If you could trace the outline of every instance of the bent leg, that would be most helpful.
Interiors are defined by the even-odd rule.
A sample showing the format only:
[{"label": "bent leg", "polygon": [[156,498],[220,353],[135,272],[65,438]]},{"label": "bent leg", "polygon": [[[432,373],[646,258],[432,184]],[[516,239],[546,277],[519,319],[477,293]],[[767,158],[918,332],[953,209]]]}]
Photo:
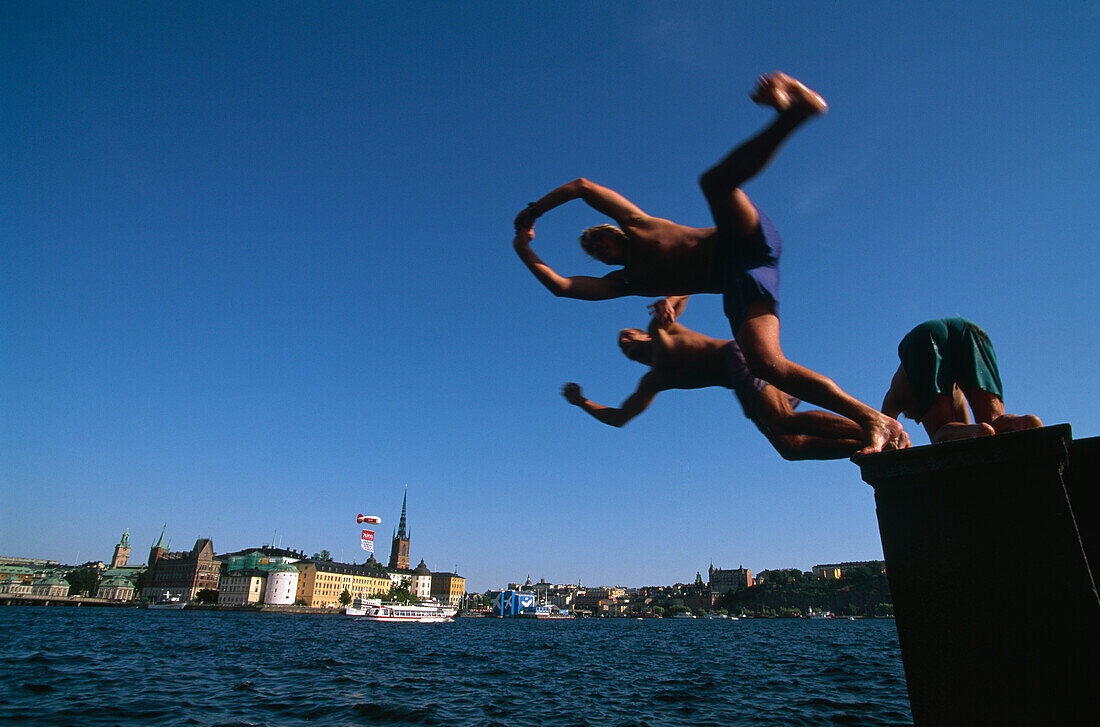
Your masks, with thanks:
[{"label": "bent leg", "polygon": [[822,411],[794,412],[786,394],[769,385],[759,392],[755,404],[755,423],[780,455],[786,460],[837,459],[849,457],[863,446],[862,432],[859,426],[851,420],[829,412]]},{"label": "bent leg", "polygon": [[966,388],[964,393],[977,421],[983,423],[990,423],[1004,414],[1004,405],[1002,399],[996,394],[977,388]]},{"label": "bent leg", "polygon": [[750,305],[745,319],[734,333],[736,339],[745,356],[753,375],[802,400],[829,410],[854,421],[860,427],[863,446],[859,453],[879,452],[904,434],[901,424],[847,394],[829,378],[786,359],[781,350],[779,340],[779,321],[773,310],[771,301],[758,300]]},{"label": "bent leg", "polygon": [[[946,441],[946,439],[936,439],[945,428],[952,431],[947,425],[964,426],[976,426],[970,424],[970,418],[963,408],[965,418],[960,420],[956,415],[957,404],[956,397],[943,394],[935,394],[932,398],[932,404],[922,417],[922,422],[931,442]],[[952,438],[971,438],[979,434],[971,434],[967,436],[957,436]],[[981,420],[977,426],[980,430]]]},{"label": "bent leg", "polygon": [[813,116],[825,112],[827,106],[821,97],[785,74],[775,73],[761,78],[753,94],[753,101],[776,108],[779,113],[772,123],[734,149],[716,165],[702,174],[699,182],[718,229],[738,235],[750,235],[758,223],[756,210],[746,196],[739,188],[767,166],[785,139],[804,122]]}]

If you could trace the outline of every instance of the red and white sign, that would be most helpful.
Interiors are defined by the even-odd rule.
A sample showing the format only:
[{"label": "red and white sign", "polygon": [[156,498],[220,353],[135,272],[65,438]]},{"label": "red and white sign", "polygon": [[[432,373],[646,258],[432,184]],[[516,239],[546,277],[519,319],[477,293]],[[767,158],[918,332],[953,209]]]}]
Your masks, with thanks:
[{"label": "red and white sign", "polygon": [[362,530],[361,542],[363,550],[372,553],[374,552],[374,532],[369,530]]}]

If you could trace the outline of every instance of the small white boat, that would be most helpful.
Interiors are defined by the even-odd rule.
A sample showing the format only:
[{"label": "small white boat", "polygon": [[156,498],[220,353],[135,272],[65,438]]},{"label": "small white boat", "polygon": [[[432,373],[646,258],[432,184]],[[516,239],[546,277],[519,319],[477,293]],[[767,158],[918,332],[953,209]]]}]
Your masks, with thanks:
[{"label": "small white boat", "polygon": [[373,599],[364,600],[356,599],[352,606],[348,606],[345,610],[346,615],[360,618],[371,621],[394,622],[429,623],[451,622],[457,610],[452,607],[436,603],[426,603],[411,605],[392,603],[384,604],[377,600]]},{"label": "small white boat", "polygon": [[171,595],[170,593],[166,593],[159,598],[149,604],[148,608],[153,609],[178,610],[182,609],[186,606],[186,602],[181,599],[180,596]]},{"label": "small white boat", "polygon": [[574,619],[575,615],[570,612],[552,604],[540,604],[535,606],[521,609],[519,616],[525,618],[533,618],[541,620],[553,620]]}]

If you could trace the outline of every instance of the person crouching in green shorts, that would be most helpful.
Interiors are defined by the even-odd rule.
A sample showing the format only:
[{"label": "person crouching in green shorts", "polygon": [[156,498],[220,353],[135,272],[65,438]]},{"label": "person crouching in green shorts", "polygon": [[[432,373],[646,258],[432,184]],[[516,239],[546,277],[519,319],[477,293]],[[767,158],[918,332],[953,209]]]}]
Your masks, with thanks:
[{"label": "person crouching in green shorts", "polygon": [[[881,412],[895,418],[901,413],[923,425],[933,443],[991,435],[1005,432],[1041,427],[1041,420],[1033,415],[1009,415],[1004,410],[1002,386],[995,353],[988,335],[974,323],[961,318],[947,318],[927,321],[913,328],[900,342],[898,352],[901,361],[882,404]],[[967,405],[973,413],[975,423],[971,420]]]}]

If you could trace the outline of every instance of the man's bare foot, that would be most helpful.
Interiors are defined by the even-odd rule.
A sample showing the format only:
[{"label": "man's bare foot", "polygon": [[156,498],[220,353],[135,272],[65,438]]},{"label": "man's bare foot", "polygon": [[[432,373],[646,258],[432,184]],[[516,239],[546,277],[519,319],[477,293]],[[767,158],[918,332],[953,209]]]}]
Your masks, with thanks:
[{"label": "man's bare foot", "polygon": [[1012,431],[1020,431],[1033,428],[1038,428],[1043,426],[1041,421],[1037,416],[1031,415],[1016,415],[1004,414],[992,421],[991,424],[996,433],[1002,433]]},{"label": "man's bare foot", "polygon": [[751,97],[754,102],[774,108],[781,113],[793,113],[806,117],[826,113],[828,106],[823,98],[795,79],[781,72],[773,72],[759,77]]},{"label": "man's bare foot", "polygon": [[882,451],[887,448],[892,442],[901,441],[901,437],[905,435],[903,427],[897,420],[875,412],[875,416],[867,421],[861,426],[867,445],[856,454],[868,454]]},{"label": "man's bare foot", "polygon": [[932,439],[932,443],[937,443],[996,435],[996,433],[992,426],[986,423],[970,424],[965,424],[957,422],[948,422],[941,427]]}]

